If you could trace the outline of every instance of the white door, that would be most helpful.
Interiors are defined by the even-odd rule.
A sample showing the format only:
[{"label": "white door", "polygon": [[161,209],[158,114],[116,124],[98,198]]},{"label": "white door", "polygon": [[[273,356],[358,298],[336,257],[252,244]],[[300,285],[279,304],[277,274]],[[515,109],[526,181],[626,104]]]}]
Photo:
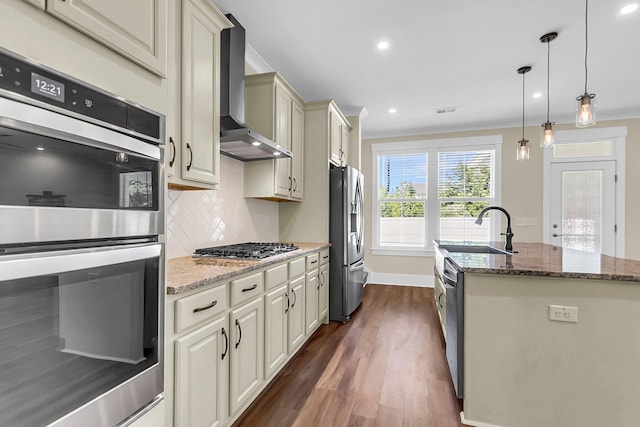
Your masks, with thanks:
[{"label": "white door", "polygon": [[615,223],[616,214],[615,187],[615,161],[586,161],[584,162],[554,163],[550,165],[550,217],[549,242],[554,245],[591,252],[601,253],[615,257],[616,238]]}]

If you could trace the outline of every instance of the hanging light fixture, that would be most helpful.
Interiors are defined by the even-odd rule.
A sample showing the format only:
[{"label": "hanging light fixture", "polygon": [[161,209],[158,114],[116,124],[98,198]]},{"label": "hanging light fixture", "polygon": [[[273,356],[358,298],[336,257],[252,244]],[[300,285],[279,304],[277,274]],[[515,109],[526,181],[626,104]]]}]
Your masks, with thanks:
[{"label": "hanging light fixture", "polygon": [[529,141],[525,139],[525,115],[524,111],[525,105],[525,74],[531,70],[531,66],[523,66],[518,69],[517,73],[522,75],[522,139],[518,143],[519,145],[517,149],[517,160],[523,161],[525,160],[529,160],[529,149],[528,145],[527,145]]},{"label": "hanging light fixture", "polygon": [[588,40],[588,0],[585,0],[585,57],[584,61],[585,75],[585,80],[584,93],[576,98],[578,102],[576,113],[576,127],[588,127],[596,124],[596,104],[592,101],[595,96],[595,94],[588,93],[587,88],[587,79],[588,75],[587,68]]},{"label": "hanging light fixture", "polygon": [[549,115],[550,106],[549,95],[549,88],[550,54],[550,42],[556,39],[558,35],[557,31],[556,32],[548,33],[540,37],[540,41],[547,44],[547,113],[546,122],[541,125],[544,128],[542,140],[542,146],[547,147],[553,145],[554,141],[553,129],[553,125],[555,125],[555,122],[550,122]]}]

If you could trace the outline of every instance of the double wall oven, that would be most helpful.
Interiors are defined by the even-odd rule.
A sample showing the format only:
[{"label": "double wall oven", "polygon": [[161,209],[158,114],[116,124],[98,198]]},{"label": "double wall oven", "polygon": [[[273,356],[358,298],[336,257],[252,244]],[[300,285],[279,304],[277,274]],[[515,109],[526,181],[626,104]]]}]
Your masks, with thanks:
[{"label": "double wall oven", "polygon": [[164,116],[0,48],[0,426],[111,426],[129,423],[130,417],[159,399],[163,390],[162,321],[164,267],[163,160]]}]

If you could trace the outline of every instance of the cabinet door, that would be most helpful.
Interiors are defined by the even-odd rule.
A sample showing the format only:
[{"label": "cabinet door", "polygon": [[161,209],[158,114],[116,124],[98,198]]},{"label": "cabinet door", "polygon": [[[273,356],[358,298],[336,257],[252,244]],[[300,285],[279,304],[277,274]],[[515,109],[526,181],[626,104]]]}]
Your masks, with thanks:
[{"label": "cabinet door", "polygon": [[290,308],[288,315],[288,350],[290,354],[297,349],[304,341],[306,336],[305,321],[305,276],[302,276],[290,282],[289,287]]},{"label": "cabinet door", "polygon": [[265,377],[269,377],[273,373],[282,365],[287,356],[287,315],[290,305],[287,290],[287,284],[269,293],[265,297]]},{"label": "cabinet door", "polygon": [[46,6],[49,13],[136,63],[165,78],[167,69],[167,0],[48,0]]},{"label": "cabinet door", "polygon": [[231,415],[235,412],[246,402],[251,399],[262,383],[264,369],[264,326],[263,299],[260,297],[232,311],[230,318],[231,323],[230,338],[231,355],[230,364],[230,405]]},{"label": "cabinet door", "polygon": [[207,427],[223,425],[227,415],[228,378],[229,346],[230,346],[226,316],[222,316],[203,327],[176,340],[175,345],[175,365],[176,369],[175,386],[175,417],[176,427]]},{"label": "cabinet door", "polygon": [[205,0],[183,0],[182,42],[182,173],[181,178],[211,184],[219,183],[219,80],[219,65],[220,29],[213,18],[213,11]]},{"label": "cabinet door", "polygon": [[[291,151],[291,107],[292,103],[291,98],[287,92],[277,84],[275,87],[275,135],[274,142],[279,145]],[[279,159],[275,160],[275,194],[285,197],[290,197],[292,187],[291,164],[291,159]]]},{"label": "cabinet door", "polygon": [[341,135],[340,152],[339,154],[340,158],[340,162],[342,166],[346,166],[348,163],[349,144],[350,132],[347,126],[342,126],[341,131]]},{"label": "cabinet door", "polygon": [[295,102],[292,102],[291,121],[291,136],[293,157],[291,160],[291,166],[292,186],[291,195],[293,199],[299,200],[303,200],[304,174],[304,108]]},{"label": "cabinet door", "polygon": [[306,301],[305,308],[305,323],[306,335],[308,335],[315,330],[318,325],[318,297],[319,293],[318,274],[318,269],[306,274],[306,291],[305,300]]},{"label": "cabinet door", "polygon": [[318,277],[319,284],[318,307],[318,322],[324,322],[327,317],[328,313],[328,308],[329,272],[329,264],[327,263],[322,265],[319,270],[319,279]]},{"label": "cabinet door", "polygon": [[341,124],[338,118],[333,112],[330,112],[330,132],[329,136],[330,152],[330,161],[336,165],[340,166],[341,162],[340,150],[341,144]]}]

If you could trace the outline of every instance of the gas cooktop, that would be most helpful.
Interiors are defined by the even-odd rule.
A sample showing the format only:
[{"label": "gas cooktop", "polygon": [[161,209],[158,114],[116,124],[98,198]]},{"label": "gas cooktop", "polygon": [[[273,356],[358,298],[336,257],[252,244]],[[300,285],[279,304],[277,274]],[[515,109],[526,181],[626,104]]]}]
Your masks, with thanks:
[{"label": "gas cooktop", "polygon": [[216,258],[231,259],[245,259],[256,260],[300,249],[292,243],[266,243],[250,242],[245,243],[196,249],[193,256],[196,257]]}]

